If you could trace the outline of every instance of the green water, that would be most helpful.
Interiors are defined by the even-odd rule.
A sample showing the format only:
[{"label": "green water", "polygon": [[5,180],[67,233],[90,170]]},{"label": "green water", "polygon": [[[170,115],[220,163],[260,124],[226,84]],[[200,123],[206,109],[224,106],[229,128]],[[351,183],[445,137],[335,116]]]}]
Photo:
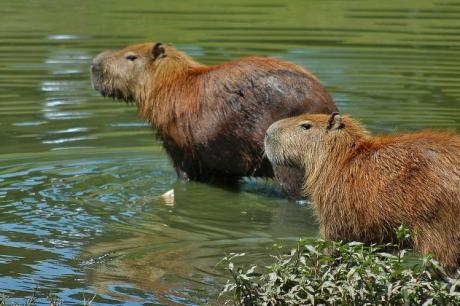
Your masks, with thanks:
[{"label": "green water", "polygon": [[[111,304],[180,304],[213,303],[224,281],[222,269],[214,266],[227,252],[249,252],[251,262],[262,263],[275,244],[293,245],[300,236],[317,237],[317,226],[309,207],[289,202],[280,197],[276,185],[270,181],[245,180],[237,190],[203,184],[178,182],[160,144],[149,127],[136,118],[135,108],[102,97],[92,90],[89,79],[89,62],[98,52],[136,42],[151,41],[171,42],[205,64],[213,64],[251,54],[270,55],[290,60],[307,67],[321,78],[342,111],[361,119],[372,131],[382,133],[430,128],[460,129],[460,1],[454,1],[241,1],[124,1],[16,0],[2,1],[0,12],[0,292],[16,298],[28,296],[35,287],[42,296],[50,290],[70,304],[80,303],[96,294],[95,302]],[[158,196],[171,189],[175,190],[174,206]]]}]

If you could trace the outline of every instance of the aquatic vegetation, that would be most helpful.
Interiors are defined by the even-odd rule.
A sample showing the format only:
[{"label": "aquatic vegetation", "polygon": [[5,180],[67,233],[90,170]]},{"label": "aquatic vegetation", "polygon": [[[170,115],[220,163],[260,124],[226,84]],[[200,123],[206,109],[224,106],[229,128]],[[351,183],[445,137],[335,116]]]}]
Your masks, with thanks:
[{"label": "aquatic vegetation", "polygon": [[[29,297],[21,299],[13,298],[9,296],[4,294],[0,294],[0,306],[17,306],[21,305],[28,306],[40,305],[57,306],[61,306],[65,304],[62,299],[54,293],[50,292],[44,295],[39,293],[38,288],[31,292]],[[86,295],[83,295],[82,306],[91,306],[96,296],[95,293],[93,296],[88,298]]]},{"label": "aquatic vegetation", "polygon": [[410,236],[406,228],[400,227],[397,232],[398,245],[367,246],[357,242],[346,243],[321,240],[302,240],[290,253],[273,256],[273,263],[263,269],[253,265],[248,268],[237,267],[234,262],[246,254],[229,254],[223,261],[234,280],[228,280],[221,294],[221,298],[227,298],[227,303],[243,305],[437,305],[460,305],[460,279],[449,278],[435,259],[430,256],[420,257],[410,255],[402,246],[402,242]]}]

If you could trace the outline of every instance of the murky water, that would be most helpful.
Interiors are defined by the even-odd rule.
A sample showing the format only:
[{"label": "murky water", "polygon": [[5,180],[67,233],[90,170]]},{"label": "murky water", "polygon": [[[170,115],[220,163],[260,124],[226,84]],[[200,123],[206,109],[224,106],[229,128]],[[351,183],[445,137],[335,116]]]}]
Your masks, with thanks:
[{"label": "murky water", "polygon": [[[95,301],[110,304],[194,304],[214,301],[222,285],[222,270],[213,266],[228,252],[248,251],[252,262],[262,263],[275,244],[291,245],[301,236],[317,236],[317,226],[309,208],[282,200],[273,182],[245,180],[237,190],[203,184],[176,182],[174,173],[151,129],[137,118],[133,108],[101,97],[91,89],[88,70],[90,59],[101,50],[149,40],[171,42],[204,63],[212,64],[251,54],[270,55],[290,60],[307,67],[318,75],[333,95],[342,111],[358,117],[374,132],[439,128],[460,129],[460,1],[259,1],[251,0],[221,1],[89,1],[16,0],[2,2],[0,12],[0,292],[17,298],[28,296],[36,288],[41,293],[52,291],[69,303],[80,303],[96,295]],[[176,191],[174,206],[158,196],[171,189]]]}]

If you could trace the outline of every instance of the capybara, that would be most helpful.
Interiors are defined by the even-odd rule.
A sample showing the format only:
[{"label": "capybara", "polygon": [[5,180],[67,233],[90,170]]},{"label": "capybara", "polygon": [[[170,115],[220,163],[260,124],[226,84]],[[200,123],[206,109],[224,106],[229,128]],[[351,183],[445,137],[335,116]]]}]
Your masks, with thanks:
[{"label": "capybara", "polygon": [[321,232],[327,239],[371,243],[395,242],[395,229],[402,224],[408,227],[412,235],[410,243],[414,248],[422,253],[432,253],[448,271],[452,272],[458,267],[460,255],[460,137],[448,132],[423,131],[416,133],[373,137],[358,122],[346,116],[341,117],[337,112],[331,115],[303,115],[278,121],[271,125],[267,131],[265,142],[265,151],[270,161],[275,165],[286,165],[303,168],[305,172],[304,192],[311,197],[312,203],[319,220]]},{"label": "capybara", "polygon": [[[336,106],[331,97],[315,76],[300,66],[274,58],[264,57],[248,57],[214,66],[206,66],[195,61],[183,52],[177,50],[172,46],[159,43],[145,43],[130,46],[117,51],[105,51],[94,58],[91,67],[93,87],[104,95],[135,103],[140,117],[149,122],[157,132],[180,178],[203,181],[216,180],[234,181],[243,176],[274,177],[272,166],[263,154],[263,138],[269,125],[279,119],[305,113],[330,113],[337,110]],[[295,198],[303,181],[303,172],[297,169],[287,169],[281,166],[277,171],[281,184],[288,193]]]}]

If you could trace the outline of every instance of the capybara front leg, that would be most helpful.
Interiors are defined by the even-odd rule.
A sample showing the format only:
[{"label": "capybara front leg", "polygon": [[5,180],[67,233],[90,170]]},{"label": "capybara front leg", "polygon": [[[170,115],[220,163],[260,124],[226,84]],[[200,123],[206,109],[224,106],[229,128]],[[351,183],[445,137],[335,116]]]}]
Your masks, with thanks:
[{"label": "capybara front leg", "polygon": [[302,192],[304,180],[304,171],[300,169],[284,166],[274,165],[273,168],[275,176],[283,191],[287,196],[291,200],[297,200],[302,198],[303,192]]},{"label": "capybara front leg", "polygon": [[184,181],[188,181],[190,179],[188,173],[185,171],[181,169],[177,168],[175,168],[178,179]]}]

